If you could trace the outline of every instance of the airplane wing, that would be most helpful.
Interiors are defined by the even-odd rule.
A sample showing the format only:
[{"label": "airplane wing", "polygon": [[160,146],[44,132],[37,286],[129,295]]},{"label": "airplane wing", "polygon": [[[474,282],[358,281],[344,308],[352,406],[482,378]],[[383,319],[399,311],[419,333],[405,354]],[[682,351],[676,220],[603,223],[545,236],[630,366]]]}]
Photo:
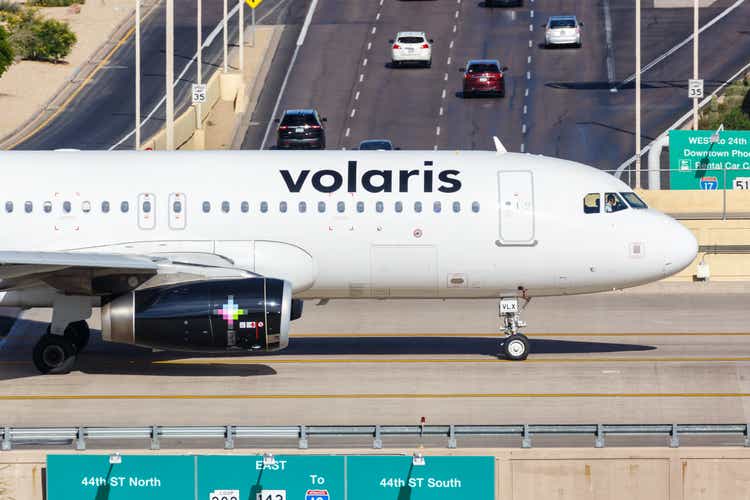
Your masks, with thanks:
[{"label": "airplane wing", "polygon": [[136,288],[148,280],[157,279],[163,283],[218,277],[245,277],[258,275],[235,267],[228,259],[212,254],[182,254],[153,256],[74,252],[54,252],[0,251],[0,291],[45,284],[67,294],[84,295],[107,295],[123,293]]}]

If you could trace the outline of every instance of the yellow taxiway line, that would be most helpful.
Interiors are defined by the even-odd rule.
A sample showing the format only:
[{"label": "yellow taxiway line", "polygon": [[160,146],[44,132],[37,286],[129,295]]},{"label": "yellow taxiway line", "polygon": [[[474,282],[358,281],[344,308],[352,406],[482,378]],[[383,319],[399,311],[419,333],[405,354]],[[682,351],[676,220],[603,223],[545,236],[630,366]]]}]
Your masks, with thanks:
[{"label": "yellow taxiway line", "polygon": [[355,358],[279,358],[267,357],[245,358],[196,358],[152,361],[151,364],[198,365],[215,364],[219,365],[282,364],[359,364],[377,363],[396,364],[440,363],[444,364],[481,363],[516,363],[520,365],[526,363],[546,364],[551,363],[613,363],[684,362],[750,362],[750,356],[720,357],[626,357],[570,357],[566,358],[537,356],[521,362],[512,361],[493,357],[475,358]]},{"label": "yellow taxiway line", "polygon": [[510,398],[517,399],[527,398],[536,399],[559,398],[742,398],[750,397],[750,393],[602,393],[580,392],[582,393],[426,393],[422,394],[406,393],[346,393],[314,394],[306,393],[284,394],[168,394],[164,395],[150,394],[95,394],[41,395],[0,395],[0,401],[46,401],[69,400],[257,400],[262,399],[275,400],[298,399],[506,399]]},{"label": "yellow taxiway line", "polygon": [[[493,333],[303,333],[291,334],[290,338],[388,338],[411,337],[437,337],[460,338],[471,337],[482,338],[489,337],[501,339],[501,333]],[[668,336],[672,337],[687,336],[750,336],[750,332],[729,332],[725,333],[719,332],[673,332],[669,333],[647,332],[603,333],[575,333],[567,332],[565,333],[523,333],[531,338],[542,337],[639,337]]]}]

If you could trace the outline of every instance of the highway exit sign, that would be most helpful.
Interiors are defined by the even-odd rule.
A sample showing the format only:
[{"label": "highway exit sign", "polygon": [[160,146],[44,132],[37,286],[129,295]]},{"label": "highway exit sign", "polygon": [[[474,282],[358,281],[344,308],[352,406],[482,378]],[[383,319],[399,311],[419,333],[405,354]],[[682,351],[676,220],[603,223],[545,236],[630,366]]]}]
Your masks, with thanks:
[{"label": "highway exit sign", "polygon": [[264,0],[245,0],[245,1],[250,8],[253,9],[257,8],[262,2]]},{"label": "highway exit sign", "polygon": [[724,181],[726,177],[726,189],[750,189],[750,131],[723,131],[718,134],[718,139],[713,143],[711,137],[715,132],[707,131],[671,130],[669,136],[670,176],[670,188],[682,190],[709,190],[724,189]]}]

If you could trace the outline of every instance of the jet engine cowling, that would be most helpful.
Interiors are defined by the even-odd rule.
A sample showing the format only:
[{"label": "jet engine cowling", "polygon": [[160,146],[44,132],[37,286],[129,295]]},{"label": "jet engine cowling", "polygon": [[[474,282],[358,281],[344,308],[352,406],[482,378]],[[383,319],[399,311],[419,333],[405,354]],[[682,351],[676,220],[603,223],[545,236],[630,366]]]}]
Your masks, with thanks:
[{"label": "jet engine cowling", "polygon": [[164,349],[198,351],[229,351],[233,350],[274,351],[288,347],[290,322],[301,314],[301,302],[292,298],[292,284],[282,279],[260,278],[208,280],[155,287],[134,291],[118,296],[102,306],[102,336],[103,340]]}]

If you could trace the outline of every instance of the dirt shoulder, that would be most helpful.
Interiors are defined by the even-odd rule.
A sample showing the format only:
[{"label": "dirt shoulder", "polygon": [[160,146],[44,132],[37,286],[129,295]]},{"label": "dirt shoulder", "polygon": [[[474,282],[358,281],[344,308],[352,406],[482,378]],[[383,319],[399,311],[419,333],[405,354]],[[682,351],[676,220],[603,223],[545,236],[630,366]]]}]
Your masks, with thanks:
[{"label": "dirt shoulder", "polygon": [[133,0],[90,0],[80,8],[80,14],[68,7],[43,8],[39,10],[44,16],[68,22],[78,39],[70,55],[61,64],[33,61],[21,61],[13,65],[0,79],[0,107],[3,111],[0,115],[0,138],[6,137],[40,111],[61,89],[66,82],[70,82],[91,59],[119,26],[130,16],[134,9]]}]

